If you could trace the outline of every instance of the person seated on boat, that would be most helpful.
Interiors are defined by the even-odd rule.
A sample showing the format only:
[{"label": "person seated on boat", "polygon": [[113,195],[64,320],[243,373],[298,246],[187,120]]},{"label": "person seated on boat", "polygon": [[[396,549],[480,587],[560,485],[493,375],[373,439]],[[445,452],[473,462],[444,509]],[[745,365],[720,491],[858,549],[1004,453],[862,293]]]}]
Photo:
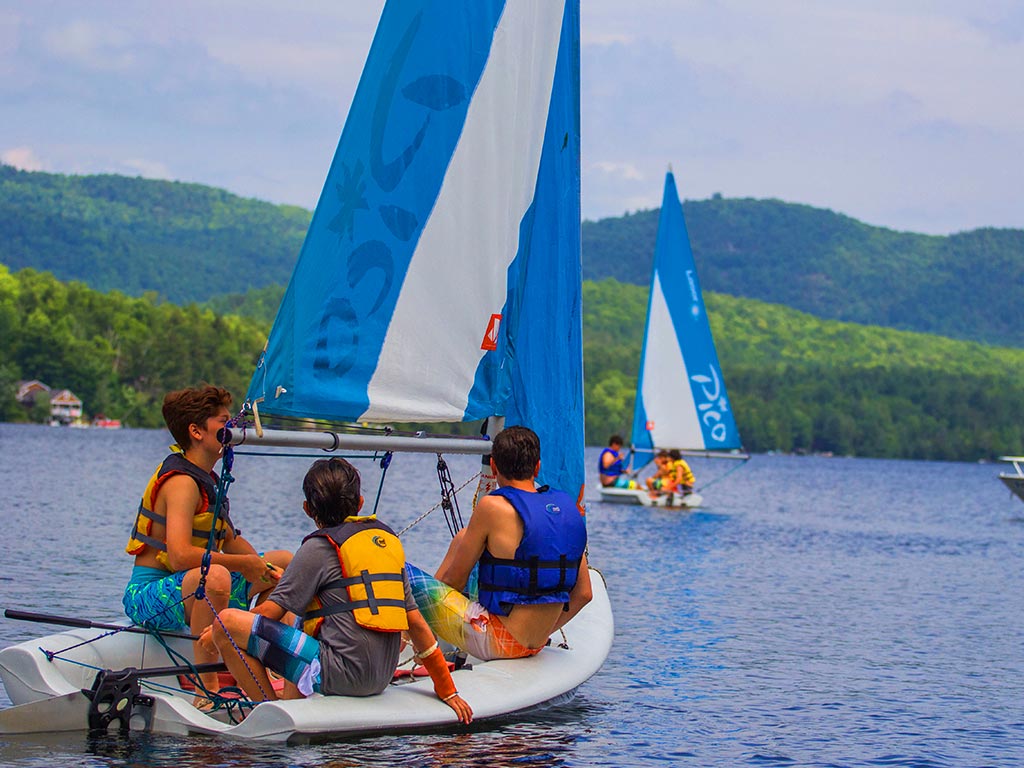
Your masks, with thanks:
[{"label": "person seated on boat", "polygon": [[691,469],[688,464],[683,458],[679,450],[672,448],[669,452],[669,465],[670,475],[666,489],[685,495],[693,494],[695,479]]},{"label": "person seated on boat", "polygon": [[623,438],[617,434],[611,436],[607,447],[602,450],[599,459],[599,478],[602,487],[632,488],[636,486],[635,481],[631,481],[628,469],[625,464],[622,454]]},{"label": "person seated on boat", "polygon": [[570,494],[544,486],[537,488],[534,481],[540,470],[540,444],[537,435],[527,427],[512,426],[495,435],[489,462],[499,487],[480,499],[467,525],[456,534],[434,577],[409,563],[410,579],[419,608],[439,637],[481,660],[534,656],[548,643],[550,635],[574,617],[593,597],[585,550],[587,538],[584,514]]},{"label": "person seated on boat", "polygon": [[[358,515],[363,505],[359,472],[344,458],[316,460],[303,479],[303,510],[318,528],[305,538],[271,596],[250,611],[230,609],[221,612],[218,622],[204,631],[199,641],[218,649],[238,683],[254,701],[277,699],[266,669],[272,670],[287,679],[283,698],[299,698],[317,692],[327,695],[369,696],[383,692],[394,676],[402,644],[402,632],[407,630],[419,663],[427,668],[437,694],[465,724],[472,720],[472,708],[458,695],[447,662],[410,591],[402,545],[392,530],[373,515]],[[291,615],[303,617],[302,630],[283,621]]]},{"label": "person seated on boat", "polygon": [[[124,612],[134,623],[157,630],[176,631],[188,626],[196,636],[213,621],[214,613],[230,606],[247,607],[252,599],[261,599],[270,592],[291,560],[291,553],[280,549],[260,554],[233,526],[226,497],[217,509],[218,476],[213,470],[223,451],[217,432],[228,422],[231,394],[225,389],[209,385],[170,392],[163,401],[163,418],[177,445],[150,478],[141,501],[125,552],[135,556],[135,565],[123,597]],[[206,600],[194,595],[200,582],[202,562],[208,546],[211,528],[216,532],[205,585]],[[217,662],[217,655],[196,643],[195,663]],[[213,693],[218,689],[216,671],[199,676],[204,687]],[[209,698],[197,694],[196,705],[202,708],[213,706]]]},{"label": "person seated on boat", "polygon": [[664,490],[666,490],[666,485],[672,479],[671,462],[668,451],[662,450],[656,454],[654,459],[655,471],[651,476],[646,479],[645,483],[652,496],[660,494]]}]

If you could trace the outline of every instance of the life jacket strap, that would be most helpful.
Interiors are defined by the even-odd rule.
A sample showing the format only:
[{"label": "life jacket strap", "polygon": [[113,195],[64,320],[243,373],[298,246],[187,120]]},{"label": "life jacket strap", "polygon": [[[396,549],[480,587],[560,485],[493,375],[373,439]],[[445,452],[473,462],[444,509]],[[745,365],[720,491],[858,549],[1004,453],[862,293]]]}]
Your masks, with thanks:
[{"label": "life jacket strap", "polygon": [[372,600],[346,601],[324,606],[318,609],[306,612],[303,618],[306,621],[340,613],[354,611],[361,608],[369,608],[373,614],[379,613],[379,607],[405,608],[405,600],[379,598]]},{"label": "life jacket strap", "polygon": [[[166,516],[162,515],[150,510],[146,509],[140,505],[138,515],[153,522],[161,524],[166,528]],[[151,538],[139,533],[137,517],[135,526],[133,530],[131,538],[138,540],[153,546]],[[210,531],[194,528],[193,527],[192,532],[193,538],[208,538]],[[214,535],[215,540],[219,541],[226,538],[227,534],[227,528],[219,528]],[[159,549],[166,551],[166,546],[160,546]]]},{"label": "life jacket strap", "polygon": [[346,611],[353,611],[359,608],[368,608],[373,615],[379,614],[380,607],[405,607],[405,600],[380,598],[376,596],[373,587],[374,582],[395,581],[403,581],[403,574],[385,573],[372,574],[364,569],[358,576],[348,577],[332,581],[324,585],[320,590],[321,600],[324,592],[330,588],[347,588],[353,586],[360,585],[364,587],[367,596],[366,600],[350,601],[345,601],[318,609],[306,614],[306,619],[316,618]]},{"label": "life jacket strap", "polygon": [[[542,561],[535,557],[527,559],[507,559],[488,557],[488,565],[497,566],[504,566],[529,569],[530,577],[528,586],[524,588],[493,584],[481,581],[479,587],[484,590],[493,591],[500,591],[526,595],[537,596],[562,592],[568,587],[567,574],[577,572],[583,559],[568,559],[565,555],[561,555],[557,561],[552,560]],[[559,571],[559,579],[557,583],[548,587],[539,587],[539,573],[541,569]]]},{"label": "life jacket strap", "polygon": [[133,530],[130,537],[132,540],[139,541],[157,550],[166,552],[167,548],[166,543],[154,538],[140,532],[136,526]]}]

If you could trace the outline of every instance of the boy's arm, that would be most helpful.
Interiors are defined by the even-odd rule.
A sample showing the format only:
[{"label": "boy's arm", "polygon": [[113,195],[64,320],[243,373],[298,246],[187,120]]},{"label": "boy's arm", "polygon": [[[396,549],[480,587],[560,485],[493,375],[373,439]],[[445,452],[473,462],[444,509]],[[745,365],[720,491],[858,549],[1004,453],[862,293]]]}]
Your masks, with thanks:
[{"label": "boy's arm", "polygon": [[492,523],[496,506],[502,502],[507,503],[499,497],[485,496],[478,503],[471,516],[468,524],[461,534],[455,547],[440,567],[436,575],[439,580],[458,590],[464,589],[470,574],[486,548],[488,532]]},{"label": "boy's arm", "polygon": [[593,594],[587,559],[585,553],[581,560],[576,583],[570,593],[568,610],[562,612],[554,628],[556,631],[568,622],[588,603],[592,600]]},{"label": "boy's arm", "polygon": [[[193,479],[185,475],[175,475],[166,480],[160,494],[160,498],[165,506],[167,555],[171,568],[177,572],[201,567],[205,549],[192,543],[193,518],[200,502],[200,492]],[[261,557],[254,550],[234,553],[213,551],[210,562],[222,565],[232,571],[242,573],[248,581],[254,583],[265,575],[278,576],[270,571]]]},{"label": "boy's arm", "polygon": [[430,673],[436,695],[455,712],[460,722],[469,723],[472,719],[472,709],[458,694],[446,660],[436,641],[432,631],[419,610],[409,610],[407,614],[409,626],[409,635],[416,653],[416,658]]}]

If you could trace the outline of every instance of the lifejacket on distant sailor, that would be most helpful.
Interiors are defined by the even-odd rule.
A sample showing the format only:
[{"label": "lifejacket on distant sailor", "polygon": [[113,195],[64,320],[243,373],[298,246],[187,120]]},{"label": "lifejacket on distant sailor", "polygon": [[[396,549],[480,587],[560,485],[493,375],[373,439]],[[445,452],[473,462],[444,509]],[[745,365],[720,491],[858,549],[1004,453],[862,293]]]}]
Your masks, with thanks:
[{"label": "lifejacket on distant sailor", "polygon": [[[622,454],[606,446],[602,451],[598,460],[598,464],[599,474],[604,477],[617,477],[625,472]],[[617,460],[605,467],[603,463],[606,454],[611,454],[615,456]]]}]

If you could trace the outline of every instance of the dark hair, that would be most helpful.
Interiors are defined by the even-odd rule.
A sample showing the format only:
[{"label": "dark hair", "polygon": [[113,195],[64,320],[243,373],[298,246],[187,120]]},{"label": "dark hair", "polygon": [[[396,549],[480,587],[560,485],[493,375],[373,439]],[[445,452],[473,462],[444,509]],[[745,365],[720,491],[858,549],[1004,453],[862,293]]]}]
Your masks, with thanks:
[{"label": "dark hair", "polygon": [[624,443],[623,437],[617,434],[613,434],[609,439],[608,444],[611,445],[616,444],[623,445]]},{"label": "dark hair", "polygon": [[670,449],[668,452],[668,456],[672,459],[677,461],[682,458],[681,452],[677,449]]},{"label": "dark hair", "polygon": [[540,444],[538,436],[529,428],[522,426],[511,426],[498,433],[493,440],[491,454],[498,472],[508,480],[529,480],[534,478],[537,464],[540,460]]},{"label": "dark hair", "polygon": [[205,427],[207,420],[216,415],[223,408],[230,406],[232,397],[228,390],[211,385],[206,385],[201,387],[184,389],[171,392],[166,395],[163,402],[162,412],[165,423],[179,447],[186,451],[191,445],[192,439],[189,433],[189,427],[193,424]]},{"label": "dark hair", "polygon": [[361,486],[360,475],[353,465],[341,458],[318,459],[305,474],[302,488],[310,512],[319,526],[329,527],[341,524],[345,518],[357,514],[360,507]]}]

